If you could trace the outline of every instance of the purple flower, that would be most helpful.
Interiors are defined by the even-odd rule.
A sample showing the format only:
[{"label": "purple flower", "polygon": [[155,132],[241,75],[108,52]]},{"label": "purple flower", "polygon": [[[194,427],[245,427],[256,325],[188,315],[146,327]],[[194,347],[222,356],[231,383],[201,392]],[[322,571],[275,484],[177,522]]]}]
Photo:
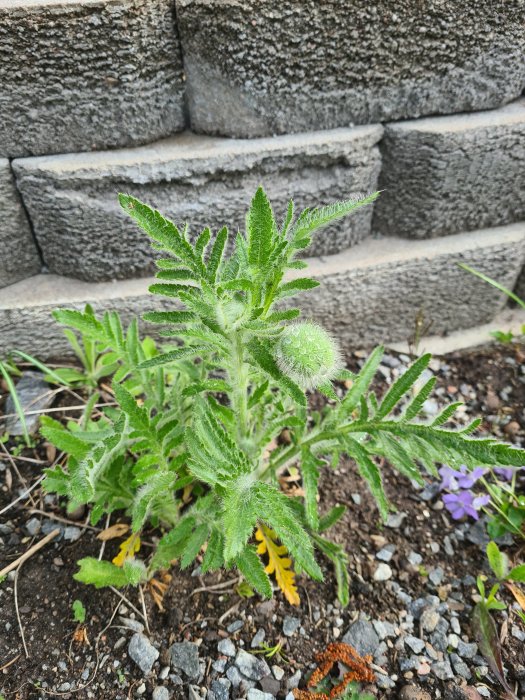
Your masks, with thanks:
[{"label": "purple flower", "polygon": [[500,468],[494,468],[494,472],[502,479],[507,481],[511,481],[514,473],[521,470],[521,468],[519,469],[499,467]]},{"label": "purple flower", "polygon": [[480,466],[470,471],[469,471],[466,465],[461,465],[459,470],[454,469],[445,466],[439,469],[439,473],[442,478],[440,489],[443,490],[457,491],[459,489],[469,489],[474,485],[481,476],[483,476],[486,470]]},{"label": "purple flower", "polygon": [[458,520],[467,515],[478,521],[479,517],[478,511],[490,502],[490,496],[487,494],[475,497],[470,491],[463,491],[459,493],[444,494],[443,501],[447,509],[451,514],[453,519]]}]

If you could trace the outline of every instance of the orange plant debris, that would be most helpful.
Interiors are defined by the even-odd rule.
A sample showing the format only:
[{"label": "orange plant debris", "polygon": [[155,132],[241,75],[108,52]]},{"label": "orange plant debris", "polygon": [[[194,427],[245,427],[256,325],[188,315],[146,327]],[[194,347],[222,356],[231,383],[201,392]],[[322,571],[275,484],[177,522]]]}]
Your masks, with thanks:
[{"label": "orange plant debris", "polygon": [[344,674],[342,681],[331,690],[329,694],[323,693],[312,693],[306,690],[294,689],[293,692],[295,700],[332,700],[342,693],[351,682],[373,682],[375,677],[371,668],[372,657],[368,655],[361,657],[352,646],[342,643],[330,643],[325,651],[316,655],[317,667],[312,674],[308,682],[308,687],[312,688],[321,682],[330,672],[337,662],[343,663],[350,670]]},{"label": "orange plant debris", "polygon": [[163,601],[172,577],[167,571],[161,571],[160,576],[161,580],[153,578],[148,581],[147,587],[154,601],[160,612],[164,612]]}]

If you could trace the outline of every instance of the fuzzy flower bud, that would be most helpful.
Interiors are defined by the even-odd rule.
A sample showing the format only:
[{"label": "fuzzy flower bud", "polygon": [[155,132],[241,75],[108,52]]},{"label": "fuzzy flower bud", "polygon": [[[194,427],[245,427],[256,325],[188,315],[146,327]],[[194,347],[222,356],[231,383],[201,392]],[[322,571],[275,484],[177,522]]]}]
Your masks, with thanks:
[{"label": "fuzzy flower bud", "polygon": [[219,306],[217,310],[217,320],[222,329],[226,331],[230,331],[236,328],[242,319],[245,312],[245,305],[240,301],[232,299]]},{"label": "fuzzy flower bud", "polygon": [[281,371],[303,389],[313,389],[332,379],[342,365],[339,349],[335,340],[320,326],[311,322],[304,322],[287,327],[280,336],[276,346],[276,360]]}]

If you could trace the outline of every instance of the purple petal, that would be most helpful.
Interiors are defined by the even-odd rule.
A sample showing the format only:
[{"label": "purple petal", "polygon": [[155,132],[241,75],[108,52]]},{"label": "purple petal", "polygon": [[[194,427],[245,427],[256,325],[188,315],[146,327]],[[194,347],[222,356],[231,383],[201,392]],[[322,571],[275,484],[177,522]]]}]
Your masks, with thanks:
[{"label": "purple petal", "polygon": [[467,507],[465,513],[473,519],[477,521],[479,519],[479,515],[477,511],[473,508],[469,507]]},{"label": "purple petal", "polygon": [[463,491],[458,494],[458,500],[465,506],[471,506],[474,498],[472,493],[469,491]]},{"label": "purple petal", "polygon": [[514,471],[516,471],[512,468],[505,468],[501,467],[499,468],[494,468],[494,472],[501,478],[504,480],[509,481],[512,479]]},{"label": "purple petal", "polygon": [[442,481],[440,485],[440,490],[449,490],[454,491],[458,489],[458,485],[457,478],[459,472],[449,467],[444,466],[439,469],[439,473],[442,477]]},{"label": "purple petal", "polygon": [[489,503],[490,503],[490,497],[487,493],[483,495],[477,496],[473,501],[472,505],[476,510],[480,510],[481,508]]},{"label": "purple petal", "polygon": [[486,470],[481,467],[477,467],[471,472],[465,474],[461,476],[457,479],[460,488],[468,489],[472,487],[484,474]]}]

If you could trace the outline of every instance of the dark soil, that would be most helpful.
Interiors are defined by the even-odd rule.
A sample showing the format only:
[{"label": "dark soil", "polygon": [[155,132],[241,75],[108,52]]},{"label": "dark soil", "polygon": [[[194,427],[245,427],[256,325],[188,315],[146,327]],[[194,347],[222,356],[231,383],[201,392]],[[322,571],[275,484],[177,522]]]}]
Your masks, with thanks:
[{"label": "dark soil", "polygon": [[[196,642],[206,666],[199,687],[208,688],[213,672],[211,663],[218,659],[217,642],[226,637],[250,651],[251,638],[263,627],[266,645],[283,644],[282,656],[268,661],[285,668],[285,680],[299,669],[305,677],[317,653],[345,632],[361,613],[398,624],[405,607],[392,586],[394,580],[414,599],[430,593],[453,603],[462,628],[471,638],[469,618],[475,587],[464,579],[486,570],[483,548],[466,540],[454,556],[446,556],[443,540],[458,527],[441,507],[439,498],[422,502],[412,484],[385,465],[383,471],[387,494],[406,518],[398,529],[383,527],[376,506],[361,482],[352,463],[344,462],[335,471],[327,468],[322,476],[320,508],[325,511],[338,502],[349,506],[344,517],[331,532],[331,538],[344,545],[350,558],[351,582],[351,604],[342,611],[337,600],[336,585],[330,564],[321,560],[326,579],[323,585],[299,578],[300,608],[290,606],[279,591],[271,602],[239,597],[232,585],[219,591],[212,586],[237,578],[230,571],[201,577],[175,569],[164,602],[165,612],[159,612],[147,590],[145,596],[150,639],[160,651],[160,658],[147,678],[128,656],[128,645],[132,632],[120,618],[141,618],[111,590],[99,590],[77,583],[73,578],[77,560],[87,555],[98,556],[101,544],[93,529],[83,528],[85,514],[74,524],[83,531],[78,541],[70,542],[62,534],[20,567],[15,581],[12,573],[0,586],[0,690],[6,698],[130,698],[139,693],[149,698],[154,687],[165,684],[173,698],[188,697],[188,687],[176,688],[169,679],[159,680],[158,671],[169,664],[168,646],[184,640]],[[490,346],[446,356],[436,366],[438,401],[466,400],[468,418],[484,415],[481,431],[521,444],[525,441],[525,385],[522,372],[525,346]],[[32,492],[34,506],[26,498],[0,517],[0,570],[44,536],[30,537],[25,529],[33,507],[67,520],[65,508],[36,489]],[[414,680],[433,697],[450,697],[449,685],[434,677],[419,680],[416,673],[402,674],[394,663],[399,651],[390,640],[388,675],[395,681],[392,689],[374,689],[378,697],[397,697],[401,688]],[[525,663],[524,645],[507,633],[501,648],[511,684],[518,680]],[[8,457],[0,452],[1,471],[0,510],[14,500],[23,486]],[[372,578],[378,563],[375,554],[387,543],[395,545],[395,554],[389,563],[396,575],[392,581],[377,582]],[[41,465],[16,460],[20,476],[30,484],[39,477]],[[72,603],[78,598],[87,610],[84,639],[73,619]],[[302,629],[289,638],[281,632],[285,615],[300,617]],[[437,587],[428,580],[428,572],[437,566],[444,569],[443,584]],[[45,446],[39,445],[34,449],[21,451],[24,457],[45,459]],[[141,612],[141,600],[136,589],[127,589],[123,594]],[[424,567],[409,566],[407,556],[412,550],[422,554]],[[111,558],[117,553],[119,540],[108,541],[103,558]],[[348,358],[349,369],[358,369],[363,356],[354,355]],[[388,371],[376,382],[379,395],[389,382]],[[243,622],[241,630],[231,634],[226,629],[235,619]],[[485,679],[486,683],[497,698],[498,686]],[[24,631],[28,655],[24,651],[20,630]],[[151,541],[159,533],[151,532],[144,538]],[[36,515],[45,523],[50,519],[45,515]],[[283,681],[279,698],[286,695]],[[19,623],[15,607],[15,594],[18,603]]]}]

